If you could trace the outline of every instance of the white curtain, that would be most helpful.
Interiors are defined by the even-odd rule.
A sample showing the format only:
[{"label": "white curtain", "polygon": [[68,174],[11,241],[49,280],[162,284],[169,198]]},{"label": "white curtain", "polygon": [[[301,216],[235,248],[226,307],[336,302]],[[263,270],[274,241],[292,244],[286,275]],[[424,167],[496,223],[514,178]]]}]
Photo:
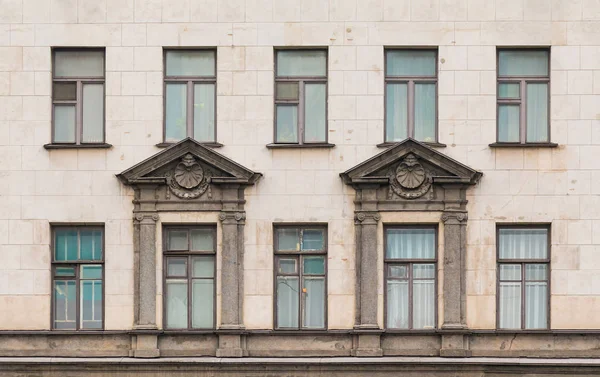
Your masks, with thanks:
[{"label": "white curtain", "polygon": [[294,328],[298,327],[299,297],[299,281],[298,277],[277,277],[277,317],[278,321],[277,326],[279,328]]},{"label": "white curtain", "polygon": [[503,329],[521,329],[521,282],[500,282],[499,312],[499,327]]},{"label": "white curtain", "polygon": [[525,316],[525,324],[526,329],[542,329],[547,328],[547,282],[526,282],[525,290],[525,296],[526,300],[525,305],[526,309]]},{"label": "white curtain", "polygon": [[166,285],[166,293],[167,297],[166,304],[167,328],[188,328],[188,295],[187,280],[167,280]]},{"label": "white curtain", "polygon": [[527,86],[527,142],[548,142],[548,84],[544,83],[529,83]]},{"label": "white curtain", "polygon": [[320,277],[306,277],[304,280],[304,288],[306,288],[304,314],[304,327],[311,328],[324,328],[325,324],[324,318],[325,310],[325,279]]},{"label": "white curtain", "polygon": [[520,142],[520,105],[499,105],[498,112],[498,140],[501,142]]},{"label": "white curtain", "polygon": [[387,84],[386,103],[386,136],[385,140],[388,142],[393,142],[405,140],[407,136],[408,108],[408,88],[407,84],[395,84]]},{"label": "white curtain", "polygon": [[277,105],[276,110],[277,127],[276,134],[276,141],[284,143],[298,143],[298,109],[297,105]]},{"label": "white curtain", "polygon": [[435,316],[434,310],[435,306],[435,293],[434,291],[435,285],[433,280],[413,280],[413,328],[417,329],[434,328]]},{"label": "white curtain", "polygon": [[199,141],[206,142],[215,141],[215,84],[194,84],[194,139]]},{"label": "white curtain", "polygon": [[166,106],[165,110],[166,128],[166,141],[178,141],[186,137],[187,101],[187,87],[185,83],[170,83],[166,85]]},{"label": "white curtain", "polygon": [[435,142],[436,106],[436,85],[430,83],[428,84],[415,84],[415,105],[414,124],[415,139],[420,141]]},{"label": "white curtain", "polygon": [[305,142],[325,142],[326,138],[326,84],[313,84],[305,83],[305,107],[304,111],[305,117]]},{"label": "white curtain", "polygon": [[83,84],[83,126],[82,141],[86,143],[96,143],[104,141],[104,84]]},{"label": "white curtain", "polygon": [[409,290],[408,281],[388,280],[387,285],[387,321],[386,328],[405,329],[409,327]]},{"label": "white curtain", "polygon": [[500,241],[500,259],[547,259],[547,229],[500,229],[499,233]]},{"label": "white curtain", "polygon": [[58,143],[71,143],[75,142],[75,121],[76,111],[74,105],[54,105],[54,141]]},{"label": "white curtain", "polygon": [[214,297],[214,281],[211,279],[194,279],[192,285],[192,328],[213,328]]},{"label": "white curtain", "polygon": [[435,229],[389,229],[387,232],[387,240],[386,257],[397,259],[431,259],[435,258]]}]

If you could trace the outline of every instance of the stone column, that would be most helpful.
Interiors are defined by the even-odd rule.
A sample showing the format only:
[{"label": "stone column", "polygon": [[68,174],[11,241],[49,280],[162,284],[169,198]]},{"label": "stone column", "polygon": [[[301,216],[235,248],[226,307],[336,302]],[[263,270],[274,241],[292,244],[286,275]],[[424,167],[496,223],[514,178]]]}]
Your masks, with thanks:
[{"label": "stone column", "polygon": [[219,334],[219,348],[217,352],[217,357],[243,357],[242,339],[239,332],[244,329],[243,320],[243,281],[244,237],[245,211],[222,211],[219,216],[222,226],[221,298],[221,321],[220,330],[229,330],[228,334]]}]

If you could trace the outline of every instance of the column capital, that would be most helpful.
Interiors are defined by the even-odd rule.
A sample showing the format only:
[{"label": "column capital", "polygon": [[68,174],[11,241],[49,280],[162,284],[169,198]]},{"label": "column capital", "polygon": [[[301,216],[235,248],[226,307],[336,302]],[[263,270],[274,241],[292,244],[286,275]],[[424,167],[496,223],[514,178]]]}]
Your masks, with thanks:
[{"label": "column capital", "polygon": [[355,211],[355,224],[376,224],[381,220],[381,216],[379,212],[373,211]]},{"label": "column capital", "polygon": [[465,212],[444,212],[441,217],[441,221],[445,224],[454,225],[461,225],[466,224],[466,223],[468,219],[468,214]]},{"label": "column capital", "polygon": [[141,223],[150,224],[154,224],[158,221],[159,217],[158,213],[156,212],[138,212],[134,214],[134,219],[133,217],[134,222]]},{"label": "column capital", "polygon": [[246,220],[246,215],[245,211],[222,211],[219,215],[219,220],[224,223],[233,224],[244,224],[245,218]]}]

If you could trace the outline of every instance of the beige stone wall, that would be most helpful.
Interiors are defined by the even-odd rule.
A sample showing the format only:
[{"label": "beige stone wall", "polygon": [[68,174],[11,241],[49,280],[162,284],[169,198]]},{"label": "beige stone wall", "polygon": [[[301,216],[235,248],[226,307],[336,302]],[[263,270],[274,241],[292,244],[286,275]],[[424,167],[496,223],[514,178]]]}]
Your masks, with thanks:
[{"label": "beige stone wall", "polygon": [[[101,0],[0,0],[0,329],[46,329],[50,327],[49,223],[104,223],[106,231],[106,329],[128,329],[133,323],[132,192],[119,183],[113,175],[159,151],[154,145],[162,141],[162,46],[212,46],[218,49],[218,141],[226,145],[218,151],[265,176],[247,195],[246,257],[244,322],[249,329],[272,328],[272,222],[327,222],[329,226],[329,328],[352,328],[354,315],[354,259],[353,190],[342,184],[338,174],[378,152],[383,136],[383,46],[439,46],[439,140],[448,145],[440,151],[485,173],[481,183],[469,192],[468,259],[468,325],[474,328],[495,328],[495,228],[497,222],[552,222],[552,327],[557,329],[600,328],[600,253],[600,114],[600,1],[594,0]],[[273,46],[310,46],[329,46],[329,141],[337,147],[325,150],[268,150],[273,134]],[[487,145],[495,141],[496,46],[551,46],[552,141],[561,144],[557,149],[490,149]],[[41,146],[50,141],[51,46],[106,46],[106,141],[114,146],[107,150],[46,150]],[[190,215],[181,221],[204,221],[210,217]]]}]

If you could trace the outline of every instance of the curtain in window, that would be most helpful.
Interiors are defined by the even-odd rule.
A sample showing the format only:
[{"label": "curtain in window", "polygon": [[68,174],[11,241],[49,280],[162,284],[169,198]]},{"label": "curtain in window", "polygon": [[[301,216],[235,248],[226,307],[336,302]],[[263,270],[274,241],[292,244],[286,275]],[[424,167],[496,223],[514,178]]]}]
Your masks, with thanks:
[{"label": "curtain in window", "polygon": [[387,323],[386,327],[401,329],[409,327],[409,290],[408,281],[388,280],[387,285]]},{"label": "curtain in window", "polygon": [[547,229],[500,229],[499,233],[500,239],[500,259],[547,259]]},{"label": "curtain in window", "polygon": [[435,294],[434,289],[435,285],[433,280],[413,280],[413,329],[419,329],[434,328],[435,322],[434,324],[435,316],[434,310]]},{"label": "curtain in window", "polygon": [[313,84],[305,83],[305,107],[304,111],[305,117],[305,142],[325,142],[326,138],[326,84]]},{"label": "curtain in window", "polygon": [[498,140],[501,142],[519,142],[520,138],[520,106],[516,105],[499,105],[498,112]]},{"label": "curtain in window", "polygon": [[390,229],[386,232],[387,240],[386,257],[397,259],[431,259],[435,258],[435,229]]},{"label": "curtain in window", "polygon": [[324,317],[325,309],[325,282],[324,278],[314,278],[304,278],[304,288],[306,289],[306,293],[304,293],[305,300],[304,315],[305,315],[304,322],[304,327],[311,328],[323,328],[325,325]]},{"label": "curtain in window", "polygon": [[293,51],[277,51],[277,76],[326,76],[326,51],[305,51],[297,50]]},{"label": "curtain in window", "polygon": [[420,141],[435,142],[436,101],[436,84],[415,84],[415,101],[414,128],[415,139]]},{"label": "curtain in window", "polygon": [[281,328],[294,327],[294,328],[298,327],[299,299],[299,279],[296,277],[277,277],[277,311],[278,327]]},{"label": "curtain in window", "polygon": [[408,84],[387,84],[386,107],[386,141],[390,142],[403,141],[407,136],[408,110]]},{"label": "curtain in window", "polygon": [[194,279],[192,283],[192,328],[212,328],[213,324],[214,300],[213,301],[214,289],[214,284],[213,280],[205,279]]},{"label": "curtain in window", "polygon": [[194,84],[194,138],[199,141],[204,142],[215,141],[215,122],[214,118],[215,114],[215,88],[214,84]]},{"label": "curtain in window", "polygon": [[525,321],[526,329],[543,329],[547,328],[547,282],[526,282],[525,290],[526,299],[525,306],[526,304]]},{"label": "curtain in window", "polygon": [[548,142],[548,84],[544,83],[529,83],[527,86],[527,142]]},{"label": "curtain in window", "polygon": [[509,51],[499,51],[499,76],[548,76],[548,51],[542,50],[513,50]]},{"label": "curtain in window", "polygon": [[187,87],[185,83],[179,84],[170,83],[166,85],[166,107],[165,111],[166,131],[166,141],[178,141],[186,137],[186,131]]},{"label": "curtain in window", "polygon": [[387,51],[386,75],[391,76],[436,76],[436,51],[426,50],[414,50],[391,50]]},{"label": "curtain in window", "polygon": [[54,105],[54,141],[58,143],[75,143],[75,121],[76,111],[74,105]]},{"label": "curtain in window", "polygon": [[277,125],[276,136],[276,141],[286,143],[298,143],[298,109],[297,105],[277,105],[276,110]]},{"label": "curtain in window", "polygon": [[166,292],[167,298],[166,302],[167,328],[188,328],[188,295],[187,280],[168,280],[166,284],[167,291]]},{"label": "curtain in window", "polygon": [[96,143],[104,141],[104,130],[103,126],[104,122],[104,84],[83,84],[83,120],[82,141],[85,143]]},{"label": "curtain in window", "polygon": [[76,294],[76,282],[72,279],[67,281],[54,281],[54,287],[55,291],[54,298],[55,302],[54,303],[54,328],[59,329],[76,329],[76,307],[77,303]]},{"label": "curtain in window", "polygon": [[206,50],[197,50],[193,51],[185,50],[172,50],[166,52],[166,76],[214,76],[215,72],[214,51]]},{"label": "curtain in window", "polygon": [[499,318],[499,327],[505,329],[521,329],[521,282],[500,282],[499,303],[500,309]]}]

